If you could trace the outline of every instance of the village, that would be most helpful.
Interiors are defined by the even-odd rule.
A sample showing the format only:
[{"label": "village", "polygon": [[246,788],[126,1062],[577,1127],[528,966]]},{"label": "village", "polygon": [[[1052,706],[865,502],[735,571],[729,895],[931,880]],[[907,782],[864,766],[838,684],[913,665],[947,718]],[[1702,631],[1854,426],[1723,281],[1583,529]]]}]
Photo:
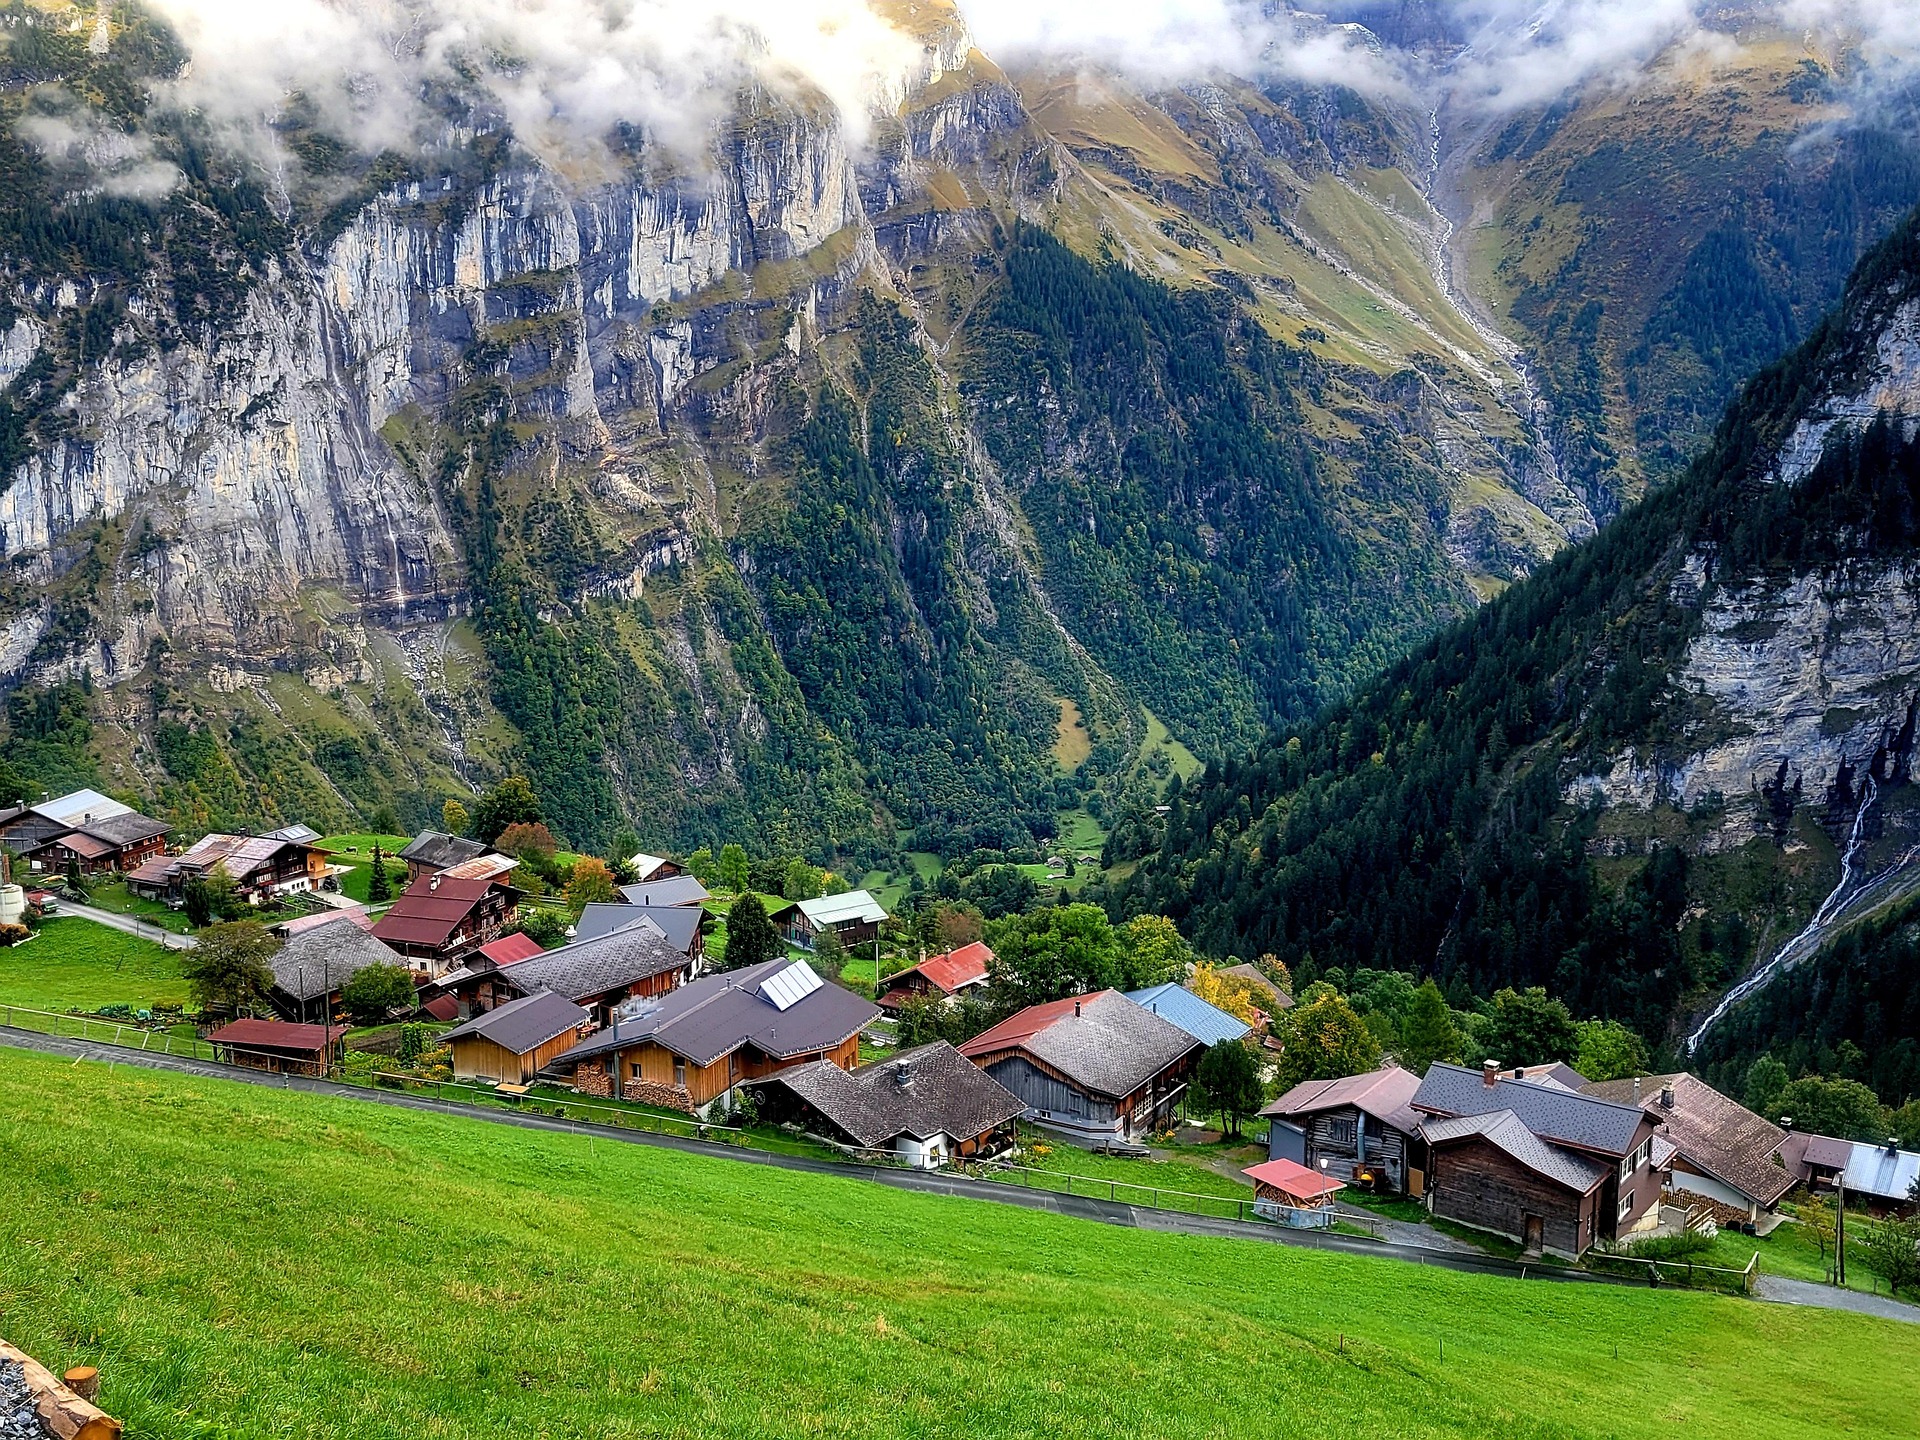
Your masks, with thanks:
[{"label": "village", "polygon": [[[1333,1232],[1434,1250],[1747,1290],[1769,1275],[1881,1290],[1913,1280],[1876,1269],[1871,1223],[1914,1204],[1920,1156],[1897,1142],[1834,1138],[1759,1113],[1686,1072],[1650,1074],[1630,1062],[1589,1077],[1566,1058],[1472,1054],[1437,995],[1384,1046],[1357,1019],[1371,973],[1294,992],[1283,966],[1208,963],[1157,916],[1115,925],[1062,889],[994,916],[918,882],[897,909],[796,859],[756,865],[740,853],[567,858],[537,819],[515,818],[484,839],[452,830],[327,840],[297,823],[258,834],[210,833],[176,846],[171,828],[97,792],[81,791],[0,813],[11,874],[0,898],[0,1025],[62,1035],[61,1019],[111,1021],[118,1044],[199,1054],[238,1071],[402,1087],[673,1131],[860,1164],[1006,1179],[1231,1216],[1286,1232]],[[22,982],[84,934],[171,947],[193,1005],[21,1004]]]}]

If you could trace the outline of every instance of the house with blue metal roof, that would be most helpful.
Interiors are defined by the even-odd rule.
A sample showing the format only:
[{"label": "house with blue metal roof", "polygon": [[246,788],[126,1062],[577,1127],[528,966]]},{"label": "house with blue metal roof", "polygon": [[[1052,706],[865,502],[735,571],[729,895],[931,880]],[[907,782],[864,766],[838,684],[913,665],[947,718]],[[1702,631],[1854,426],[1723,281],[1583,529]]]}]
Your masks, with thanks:
[{"label": "house with blue metal roof", "polygon": [[1169,983],[1127,993],[1126,997],[1175,1025],[1204,1044],[1211,1045],[1219,1041],[1244,1039],[1252,1032],[1249,1025],[1174,983]]}]

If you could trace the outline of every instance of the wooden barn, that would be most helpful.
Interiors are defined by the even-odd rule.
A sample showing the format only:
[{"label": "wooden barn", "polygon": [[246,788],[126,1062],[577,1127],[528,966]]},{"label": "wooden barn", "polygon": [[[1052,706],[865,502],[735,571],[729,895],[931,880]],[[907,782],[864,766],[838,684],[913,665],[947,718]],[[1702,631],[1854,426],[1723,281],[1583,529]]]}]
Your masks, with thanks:
[{"label": "wooden barn", "polygon": [[211,1032],[205,1037],[215,1048],[217,1057],[232,1065],[277,1073],[321,1076],[340,1058],[346,1027],[255,1019],[237,1019]]},{"label": "wooden barn", "polygon": [[593,1029],[593,1018],[588,1011],[559,995],[543,990],[485,1012],[444,1036],[451,1049],[455,1079],[522,1085],[530,1083],[541,1069],[564,1054]]},{"label": "wooden barn", "polygon": [[1409,1107],[1421,1081],[1409,1071],[1391,1065],[1359,1076],[1301,1082],[1259,1112],[1269,1120],[1269,1158],[1283,1159],[1381,1194],[1423,1195],[1425,1146],[1419,1136],[1420,1116]]}]

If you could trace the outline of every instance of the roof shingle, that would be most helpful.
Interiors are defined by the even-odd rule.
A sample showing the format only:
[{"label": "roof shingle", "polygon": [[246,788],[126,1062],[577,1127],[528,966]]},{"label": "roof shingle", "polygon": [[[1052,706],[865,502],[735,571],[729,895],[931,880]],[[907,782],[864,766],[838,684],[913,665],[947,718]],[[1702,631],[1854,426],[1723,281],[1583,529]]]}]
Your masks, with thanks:
[{"label": "roof shingle", "polygon": [[[1767,1208],[1776,1203],[1796,1182],[1780,1155],[1787,1133],[1690,1074],[1684,1073],[1647,1077],[1639,1081],[1636,1101],[1634,1079],[1587,1084],[1581,1093],[1622,1104],[1636,1104],[1661,1127],[1660,1133],[1679,1156]],[[1673,1106],[1663,1104],[1663,1092],[1671,1090]]]},{"label": "roof shingle", "polygon": [[1527,1168],[1584,1196],[1604,1180],[1610,1167],[1587,1156],[1542,1140],[1513,1110],[1503,1109],[1452,1118],[1428,1120],[1420,1127],[1429,1144],[1437,1147],[1475,1137],[1485,1139]]},{"label": "roof shingle", "polygon": [[1019,1050],[1028,1054],[1089,1092],[1115,1099],[1124,1098],[1166,1068],[1201,1048],[1200,1042],[1179,1027],[1110,989],[1027,1008],[960,1046],[961,1053],[979,1064],[996,1054]]},{"label": "roof shingle", "polygon": [[1503,1077],[1488,1086],[1481,1071],[1442,1062],[1432,1065],[1410,1100],[1413,1109],[1429,1114],[1447,1116],[1479,1115],[1511,1110],[1529,1129],[1543,1138],[1616,1157],[1623,1157],[1636,1147],[1638,1133],[1645,1117],[1637,1107],[1617,1104],[1554,1085]]},{"label": "roof shingle", "polygon": [[944,1042],[934,1042],[848,1072],[824,1060],[780,1071],[765,1083],[782,1085],[808,1102],[863,1147],[883,1146],[905,1134],[921,1141],[943,1133],[958,1141],[967,1141],[1017,1117],[1025,1108],[1024,1102]]},{"label": "roof shingle", "polygon": [[445,1043],[468,1037],[484,1038],[516,1055],[523,1055],[558,1037],[591,1024],[592,1018],[589,1012],[563,997],[543,989],[495,1008],[462,1024],[441,1038]]}]

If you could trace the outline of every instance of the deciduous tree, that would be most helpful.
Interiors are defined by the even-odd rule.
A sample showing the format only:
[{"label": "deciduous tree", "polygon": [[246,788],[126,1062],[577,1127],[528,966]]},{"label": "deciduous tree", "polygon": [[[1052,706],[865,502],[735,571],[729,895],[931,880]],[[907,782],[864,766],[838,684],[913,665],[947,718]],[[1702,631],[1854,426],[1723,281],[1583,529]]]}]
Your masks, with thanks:
[{"label": "deciduous tree", "polygon": [[1743,1088],[1743,1103],[1752,1111],[1771,1121],[1777,1121],[1782,1112],[1779,1107],[1780,1098],[1791,1078],[1785,1064],[1770,1054],[1763,1054],[1756,1058],[1748,1069]]},{"label": "deciduous tree", "polygon": [[1577,1052],[1577,1034],[1574,1020],[1565,1003],[1550,997],[1543,987],[1533,987],[1520,992],[1508,987],[1495,992],[1486,1041],[1492,1057],[1508,1067],[1571,1061]]},{"label": "deciduous tree", "polygon": [[449,834],[457,836],[464,835],[470,822],[470,816],[466,806],[458,798],[449,798],[443,803],[442,816],[443,829]]},{"label": "deciduous tree", "polygon": [[1084,903],[1048,908],[1029,915],[1008,917],[989,926],[986,938],[996,955],[994,979],[1017,993],[1025,1003],[1037,1003],[1091,990],[1114,987],[1119,979],[1119,944],[1113,928],[1102,909]]},{"label": "deciduous tree", "polygon": [[1573,1066],[1590,1081],[1595,1082],[1626,1078],[1648,1073],[1649,1061],[1645,1043],[1635,1032],[1614,1020],[1590,1020],[1577,1025],[1577,1051]]},{"label": "deciduous tree", "polygon": [[1862,1239],[1849,1245],[1849,1255],[1857,1253],[1868,1269],[1887,1282],[1892,1294],[1920,1291],[1920,1217],[1892,1217],[1867,1227]]},{"label": "deciduous tree", "polygon": [[1278,1066],[1277,1084],[1283,1091],[1304,1080],[1337,1078],[1369,1071],[1380,1061],[1380,1046],[1362,1019],[1340,994],[1328,991],[1303,1002],[1288,1012],[1282,1027],[1284,1046]]},{"label": "deciduous tree", "polygon": [[377,964],[358,969],[341,987],[340,998],[355,1024],[372,1025],[384,1022],[393,1010],[410,1005],[414,999],[415,991],[409,971],[401,965]]},{"label": "deciduous tree", "polygon": [[1887,1136],[1888,1114],[1874,1093],[1859,1081],[1815,1076],[1807,1076],[1790,1082],[1780,1093],[1777,1103],[1780,1114],[1790,1116],[1795,1129],[1854,1140],[1881,1141]]},{"label": "deciduous tree", "polygon": [[530,782],[523,776],[509,775],[482,794],[472,812],[471,834],[477,838],[492,844],[509,826],[519,823],[537,823],[545,820],[541,804]]},{"label": "deciduous tree", "polygon": [[729,842],[723,846],[717,861],[716,877],[721,888],[736,894],[744,893],[749,888],[750,865],[744,848],[736,843]]},{"label": "deciduous tree", "polygon": [[1170,919],[1156,915],[1140,915],[1128,920],[1117,932],[1121,954],[1122,988],[1134,990],[1184,979],[1195,958],[1192,947]]},{"label": "deciduous tree", "polygon": [[1211,1045],[1203,1055],[1197,1069],[1196,1078],[1205,1094],[1208,1108],[1220,1114],[1224,1132],[1238,1136],[1243,1118],[1258,1112],[1264,1102],[1259,1063],[1252,1050],[1239,1040],[1222,1040]]},{"label": "deciduous tree", "polygon": [[1463,1039],[1443,995],[1434,981],[1429,977],[1415,990],[1402,1026],[1398,1055],[1400,1065],[1416,1074],[1424,1075],[1427,1069],[1437,1061],[1458,1062],[1463,1055]]},{"label": "deciduous tree", "polygon": [[566,891],[567,903],[577,917],[588,903],[608,903],[617,899],[619,894],[612,871],[604,861],[591,856],[580,858],[573,867]]},{"label": "deciduous tree", "polygon": [[269,963],[280,948],[279,942],[260,924],[251,920],[214,923],[201,930],[196,947],[182,952],[181,973],[187,979],[193,1001],[200,1009],[247,1014],[265,1004],[275,979]]},{"label": "deciduous tree", "polygon": [[1243,978],[1225,976],[1210,962],[1200,961],[1195,964],[1185,986],[1199,998],[1251,1025],[1256,1022],[1262,1000],[1267,998],[1249,981]]}]

